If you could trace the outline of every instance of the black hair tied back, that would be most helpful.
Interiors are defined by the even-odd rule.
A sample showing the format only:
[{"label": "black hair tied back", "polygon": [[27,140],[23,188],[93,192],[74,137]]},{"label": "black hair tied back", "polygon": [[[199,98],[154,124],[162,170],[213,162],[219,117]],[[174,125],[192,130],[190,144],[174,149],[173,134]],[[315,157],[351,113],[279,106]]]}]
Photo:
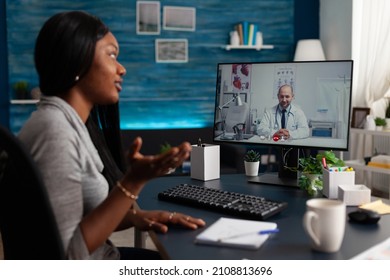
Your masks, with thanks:
[{"label": "black hair tied back", "polygon": [[76,82],[76,77],[80,78],[87,73],[92,63],[96,46],[96,42],[109,32],[108,27],[98,18],[82,11],[70,11],[56,14],[46,21],[37,38],[35,49],[35,64],[39,77],[40,88],[44,95],[52,96],[62,94],[69,90]]}]

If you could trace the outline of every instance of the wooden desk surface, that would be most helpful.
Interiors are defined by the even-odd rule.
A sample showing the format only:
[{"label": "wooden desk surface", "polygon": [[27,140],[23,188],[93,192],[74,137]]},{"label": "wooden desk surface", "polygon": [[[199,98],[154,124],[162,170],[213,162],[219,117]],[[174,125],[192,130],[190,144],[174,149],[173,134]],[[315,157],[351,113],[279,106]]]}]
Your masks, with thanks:
[{"label": "wooden desk surface", "polygon": [[[303,191],[297,188],[260,184],[248,183],[245,174],[234,174],[230,175],[222,175],[221,179],[204,182],[197,180],[192,180],[189,176],[163,177],[152,180],[144,189],[138,201],[139,206],[143,209],[161,209],[189,214],[195,217],[203,218],[207,223],[206,227],[222,216],[220,213],[168,202],[158,200],[157,196],[159,192],[181,183],[189,183],[260,196],[270,199],[288,202],[288,208],[267,220],[277,223],[280,232],[270,237],[259,249],[254,251],[201,245],[194,245],[195,236],[201,232],[203,228],[193,231],[171,225],[167,234],[152,233],[151,236],[157,247],[165,258],[170,259],[252,259],[280,259],[284,260],[297,259],[349,259],[389,237],[390,233],[390,215],[383,216],[377,225],[370,225],[353,224],[347,221],[345,235],[342,246],[339,252],[330,254],[313,251],[310,247],[309,239],[305,233],[302,224],[302,219],[306,208],[305,203],[310,197]],[[357,207],[347,207],[347,212],[353,211]],[[234,216],[222,215],[228,217]]]}]

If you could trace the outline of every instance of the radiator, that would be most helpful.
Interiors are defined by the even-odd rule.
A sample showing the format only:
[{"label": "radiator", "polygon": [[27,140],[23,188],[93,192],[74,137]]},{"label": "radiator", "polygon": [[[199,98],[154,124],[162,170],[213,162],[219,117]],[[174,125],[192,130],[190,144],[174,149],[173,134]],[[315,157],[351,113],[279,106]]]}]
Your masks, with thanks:
[{"label": "radiator", "polygon": [[[388,198],[389,196],[390,182],[390,175],[381,173],[377,173],[375,172],[371,174],[371,178],[367,178],[372,180],[371,181],[371,189],[376,190],[380,191],[378,192],[383,192]],[[373,146],[375,150],[374,152],[376,152],[380,154],[390,154],[390,137],[384,136],[377,136],[373,137]]]}]

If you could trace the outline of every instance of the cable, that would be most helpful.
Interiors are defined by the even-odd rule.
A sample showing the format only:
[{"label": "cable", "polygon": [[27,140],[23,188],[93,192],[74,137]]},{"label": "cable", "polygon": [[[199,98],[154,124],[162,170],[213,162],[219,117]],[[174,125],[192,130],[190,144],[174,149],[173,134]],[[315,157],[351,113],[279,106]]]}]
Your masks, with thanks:
[{"label": "cable", "polygon": [[293,151],[293,148],[289,148],[286,152],[283,152],[283,147],[282,149],[282,156],[283,164],[286,168],[287,166],[286,162],[286,158],[289,152],[291,152],[292,149]]}]

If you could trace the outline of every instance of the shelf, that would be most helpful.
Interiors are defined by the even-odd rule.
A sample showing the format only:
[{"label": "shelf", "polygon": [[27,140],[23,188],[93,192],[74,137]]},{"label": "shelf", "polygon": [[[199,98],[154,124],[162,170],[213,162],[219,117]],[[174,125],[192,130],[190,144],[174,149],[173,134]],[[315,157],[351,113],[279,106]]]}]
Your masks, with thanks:
[{"label": "shelf", "polygon": [[9,103],[14,104],[35,104],[39,102],[39,100],[37,99],[14,99],[9,101],[11,102]]},{"label": "shelf", "polygon": [[[390,175],[390,169],[377,167],[366,165],[364,160],[362,159],[354,159],[350,160],[345,160],[346,165],[353,167],[355,170],[359,170],[377,173],[380,173]],[[376,131],[378,130],[371,130],[363,129],[351,128],[350,130],[351,134],[362,134],[365,138],[367,135],[374,136],[381,136],[390,137],[390,131],[388,130]]]},{"label": "shelf", "polygon": [[232,46],[234,45],[227,45],[222,47],[227,50],[238,49],[251,49],[259,51],[263,49],[272,49],[275,47],[272,45],[264,45],[260,46],[246,45]]},{"label": "shelf", "polygon": [[373,172],[386,174],[390,175],[390,169],[386,168],[382,168],[370,166],[366,165],[364,160],[346,160],[345,162],[347,166],[353,167],[356,170],[360,170]]},{"label": "shelf", "polygon": [[352,133],[368,135],[386,136],[389,137],[390,135],[390,130],[381,130],[383,131],[371,130],[363,129],[351,128],[350,131]]}]

